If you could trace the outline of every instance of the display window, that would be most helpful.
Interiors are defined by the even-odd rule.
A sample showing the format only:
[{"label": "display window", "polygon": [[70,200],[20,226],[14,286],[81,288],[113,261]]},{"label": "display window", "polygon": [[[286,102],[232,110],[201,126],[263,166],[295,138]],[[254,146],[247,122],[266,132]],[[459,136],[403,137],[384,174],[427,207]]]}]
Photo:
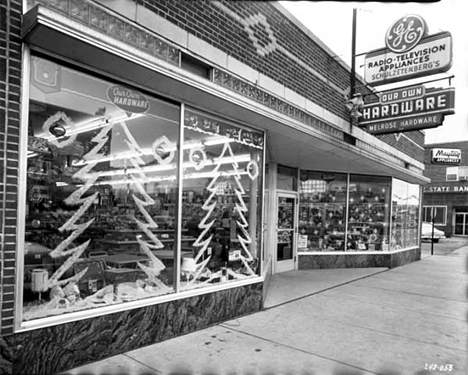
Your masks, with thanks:
[{"label": "display window", "polygon": [[135,88],[108,81],[38,56],[32,56],[29,89],[29,111],[27,145],[27,161],[25,165],[25,201],[19,205],[24,225],[22,320],[26,321],[172,294],[183,290],[258,276],[263,164],[263,134],[195,111],[187,111],[184,126],[185,133],[181,147],[181,106],[142,92]]},{"label": "display window", "polygon": [[301,171],[300,176],[299,230],[300,238],[300,244],[299,251],[345,251],[345,232],[347,197],[347,174],[339,173],[318,172],[308,171]]},{"label": "display window", "polygon": [[26,183],[23,302],[23,321],[130,301],[174,292],[172,265],[174,258],[175,224],[175,207],[177,188],[177,147],[179,136],[179,106],[162,101],[131,88],[99,79],[40,57],[32,56],[31,61]]},{"label": "display window", "polygon": [[387,177],[356,175],[350,174],[349,195],[348,227],[347,238],[347,250],[356,251],[388,251],[389,238],[391,178]]},{"label": "display window", "polygon": [[299,252],[313,251],[325,252],[336,251],[388,251],[389,238],[391,178],[328,172],[303,171],[300,174],[299,233]]},{"label": "display window", "polygon": [[406,248],[418,246],[419,242],[419,213],[420,191],[420,187],[397,179],[393,179],[392,188],[392,217],[391,240],[390,246],[391,250],[398,250]]},{"label": "display window", "polygon": [[191,242],[187,257],[183,256],[181,270],[181,281],[182,289],[196,288],[243,279],[259,275],[259,266],[262,195],[263,157],[263,134],[197,110],[186,109],[184,127],[183,198],[182,202],[183,230],[187,240]]}]

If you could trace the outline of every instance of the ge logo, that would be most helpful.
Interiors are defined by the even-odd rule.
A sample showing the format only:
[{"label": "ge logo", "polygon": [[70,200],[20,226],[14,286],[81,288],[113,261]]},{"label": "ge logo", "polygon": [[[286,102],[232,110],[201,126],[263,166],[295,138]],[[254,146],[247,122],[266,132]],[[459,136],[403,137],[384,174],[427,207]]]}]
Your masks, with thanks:
[{"label": "ge logo", "polygon": [[407,15],[394,23],[387,31],[385,40],[387,48],[396,53],[403,53],[408,51],[415,47],[426,34],[427,30],[426,22],[419,15]]}]

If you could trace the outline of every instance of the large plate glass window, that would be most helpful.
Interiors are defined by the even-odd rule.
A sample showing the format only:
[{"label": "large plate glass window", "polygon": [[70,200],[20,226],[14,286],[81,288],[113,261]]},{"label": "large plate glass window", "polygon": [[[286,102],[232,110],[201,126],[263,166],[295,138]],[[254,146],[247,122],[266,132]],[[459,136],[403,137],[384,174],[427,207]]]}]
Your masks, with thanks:
[{"label": "large plate glass window", "polygon": [[25,215],[23,321],[172,293],[175,232],[175,208],[177,192],[177,147],[179,136],[179,107],[142,93],[137,90],[100,79],[34,55],[31,62],[27,165],[27,177]]},{"label": "large plate glass window", "polygon": [[418,185],[411,184],[397,179],[393,179],[392,188],[392,221],[390,250],[398,250],[406,248],[418,246],[419,241],[418,236],[420,189]]},{"label": "large plate glass window", "polygon": [[390,202],[391,182],[391,178],[387,177],[356,175],[350,175],[349,192],[348,227],[347,238],[347,250],[354,251],[383,251],[388,250],[389,235]]},{"label": "large plate glass window", "polygon": [[330,172],[315,172],[302,170],[300,173],[300,181],[299,230],[300,240],[298,246],[298,251],[345,251],[345,233],[346,211],[347,187],[347,174],[343,174]]},{"label": "large plate glass window", "polygon": [[182,243],[181,289],[185,290],[250,278],[259,275],[259,261],[261,237],[261,220],[263,161],[263,133],[259,132],[197,110],[187,108],[185,112],[184,129],[182,226],[183,230]]}]

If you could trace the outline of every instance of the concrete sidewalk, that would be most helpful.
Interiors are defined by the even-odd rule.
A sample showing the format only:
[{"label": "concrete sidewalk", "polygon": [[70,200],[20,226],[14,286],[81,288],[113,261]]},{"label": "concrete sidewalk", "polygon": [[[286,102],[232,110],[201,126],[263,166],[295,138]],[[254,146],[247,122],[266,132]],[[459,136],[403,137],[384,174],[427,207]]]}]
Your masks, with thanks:
[{"label": "concrete sidewalk", "polygon": [[[445,256],[427,256],[422,260],[396,269],[352,270],[347,269],[311,271],[302,275],[300,271],[280,275],[270,286],[271,295],[266,299],[270,307],[261,312],[230,321],[193,333],[136,350],[66,372],[61,374],[146,374],[220,374],[362,375],[366,374],[413,375],[446,373],[464,375],[468,374],[467,329],[467,261],[468,245]],[[280,295],[289,289],[291,303]]]}]

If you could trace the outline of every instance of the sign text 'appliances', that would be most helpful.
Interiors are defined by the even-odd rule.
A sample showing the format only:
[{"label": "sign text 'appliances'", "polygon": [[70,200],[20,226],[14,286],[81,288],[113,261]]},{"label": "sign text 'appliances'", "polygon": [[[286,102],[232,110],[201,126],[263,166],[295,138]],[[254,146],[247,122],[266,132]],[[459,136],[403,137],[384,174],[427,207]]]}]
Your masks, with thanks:
[{"label": "sign text 'appliances'", "polygon": [[386,48],[375,50],[366,54],[365,59],[365,65],[364,78],[367,83],[371,85],[380,85],[425,76],[442,72],[449,70],[452,64],[452,38],[450,32],[442,32],[423,38],[412,50],[401,53],[396,53]]}]

